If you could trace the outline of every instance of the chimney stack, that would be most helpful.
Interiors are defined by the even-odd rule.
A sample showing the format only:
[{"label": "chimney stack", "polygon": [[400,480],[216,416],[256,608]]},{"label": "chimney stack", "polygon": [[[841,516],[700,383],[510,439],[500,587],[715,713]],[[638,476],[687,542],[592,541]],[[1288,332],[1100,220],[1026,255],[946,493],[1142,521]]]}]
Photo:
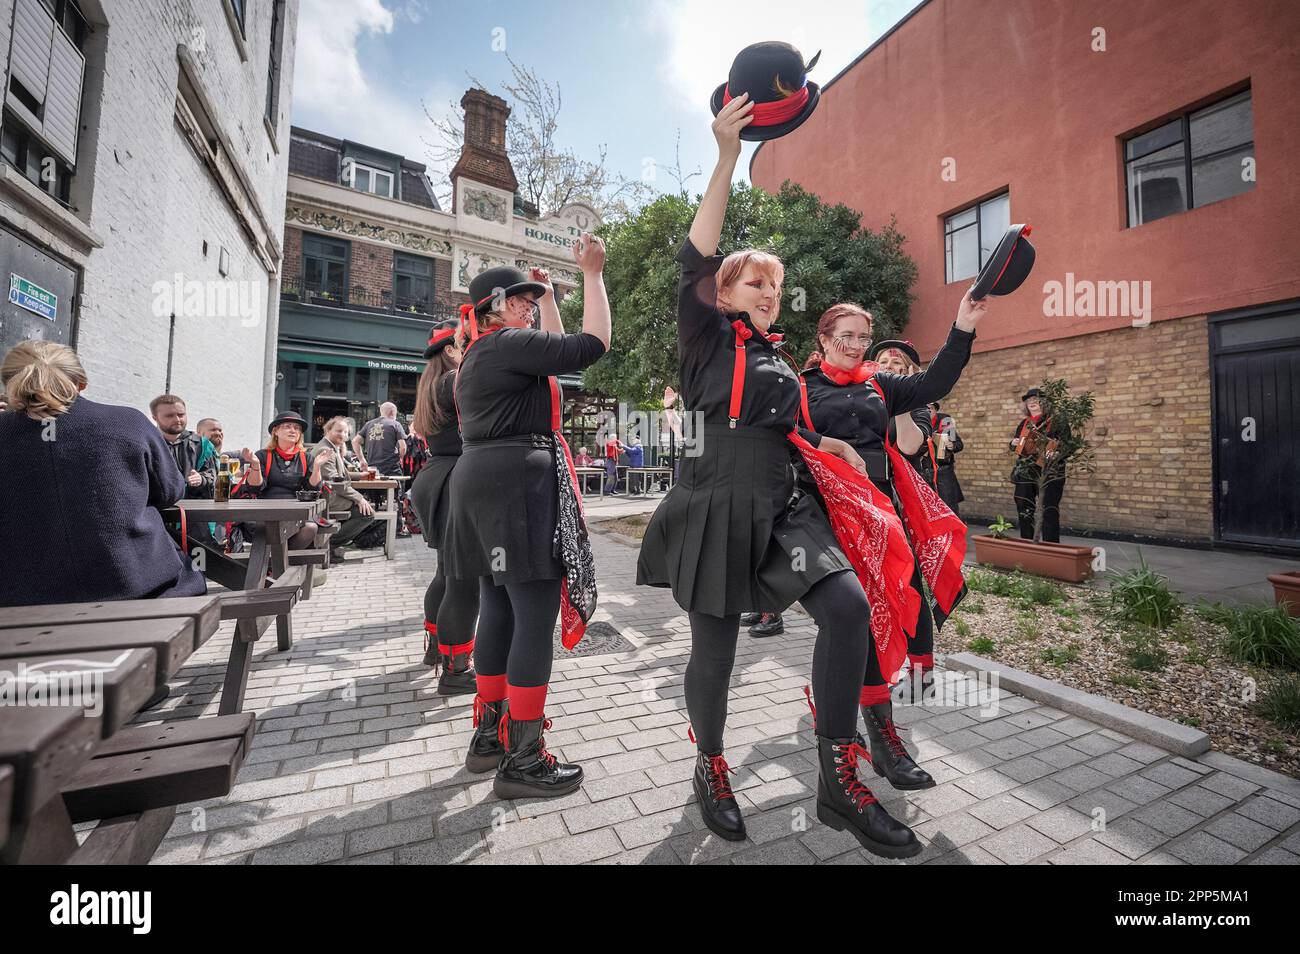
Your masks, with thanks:
[{"label": "chimney stack", "polygon": [[456,180],[462,176],[503,190],[513,195],[519,185],[506,151],[506,122],[511,110],[503,99],[478,88],[468,90],[462,98],[461,105],[464,111],[465,123],[462,151],[450,174],[454,197]]}]

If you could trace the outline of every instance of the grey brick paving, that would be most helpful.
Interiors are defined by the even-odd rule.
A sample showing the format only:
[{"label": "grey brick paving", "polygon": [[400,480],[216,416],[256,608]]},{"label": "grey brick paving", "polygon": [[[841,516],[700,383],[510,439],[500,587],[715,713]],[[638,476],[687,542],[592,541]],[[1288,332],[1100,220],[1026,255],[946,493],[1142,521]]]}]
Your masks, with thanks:
[{"label": "grey brick paving", "polygon": [[[597,533],[593,538],[602,600],[597,619],[615,626],[634,647],[631,651],[556,659],[549,708],[552,750],[585,766],[585,786],[564,799],[502,802],[492,794],[491,775],[469,775],[462,766],[471,726],[471,697],[438,698],[422,657],[422,596],[435,559],[419,538],[400,541],[397,560],[349,560],[294,611],[295,648],[280,654],[271,636],[257,642],[245,707],[259,718],[253,747],[229,796],[183,807],[153,861],[160,864],[564,864],[880,864],[850,837],[816,821],[816,759],[810,717],[803,700],[815,631],[805,615],[788,613],[784,637],[759,641],[742,634],[736,665],[726,749],[750,837],[739,843],[721,841],[706,830],[690,791],[695,749],[687,738],[682,679],[689,652],[689,624],[668,591],[634,586],[636,551]],[[897,707],[904,738],[939,784],[933,789],[901,794],[867,769],[864,780],[890,810],[913,826],[926,850],[910,864],[1067,864],[1300,863],[1300,786],[1182,758],[1086,720],[997,689],[981,700],[971,676],[946,672],[949,705]],[[229,623],[181,671],[165,706],[148,714],[150,721],[215,714],[231,636]]]}]

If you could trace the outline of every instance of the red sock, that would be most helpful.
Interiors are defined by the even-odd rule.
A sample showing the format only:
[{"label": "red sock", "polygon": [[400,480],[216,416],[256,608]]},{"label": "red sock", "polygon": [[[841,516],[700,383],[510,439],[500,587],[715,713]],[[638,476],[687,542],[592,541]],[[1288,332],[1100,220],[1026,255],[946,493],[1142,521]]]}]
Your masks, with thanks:
[{"label": "red sock", "polygon": [[444,655],[454,656],[471,653],[474,646],[474,639],[472,638],[468,641],[461,644],[445,644],[440,641],[438,642],[439,652]]},{"label": "red sock", "polygon": [[909,654],[909,660],[914,670],[929,670],[934,668],[933,653],[921,654]]},{"label": "red sock", "polygon": [[548,686],[544,684],[540,686],[524,687],[508,685],[509,707],[512,719],[516,721],[532,721],[543,717]]},{"label": "red sock", "polygon": [[877,685],[863,685],[860,695],[860,704],[866,706],[879,704],[890,700],[890,689],[888,685],[884,684]]},{"label": "red sock", "polygon": [[431,622],[427,620],[424,623],[425,631],[435,638],[437,635],[437,626],[436,622]]},{"label": "red sock", "polygon": [[505,674],[495,675],[487,675],[479,671],[476,675],[476,683],[478,696],[485,702],[496,702],[507,698],[507,683]]}]

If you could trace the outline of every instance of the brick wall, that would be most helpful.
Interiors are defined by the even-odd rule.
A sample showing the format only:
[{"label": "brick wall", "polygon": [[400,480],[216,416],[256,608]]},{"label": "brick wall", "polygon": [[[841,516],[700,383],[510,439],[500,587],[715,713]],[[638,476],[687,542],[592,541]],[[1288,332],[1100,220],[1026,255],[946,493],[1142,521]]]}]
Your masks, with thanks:
[{"label": "brick wall", "polygon": [[366,302],[375,303],[380,300],[391,301],[393,289],[393,249],[389,246],[353,241],[351,245],[349,272],[349,294],[354,294],[355,290],[364,289]]},{"label": "brick wall", "polygon": [[301,279],[302,265],[302,229],[287,227],[284,230],[283,248],[284,259],[282,266],[282,285],[294,287],[299,287]]},{"label": "brick wall", "polygon": [[974,355],[955,390],[941,404],[955,418],[965,446],[955,465],[966,498],[962,512],[981,516],[1002,514],[1014,520],[1008,441],[1019,419],[1019,395],[1045,378],[1064,378],[1074,392],[1093,391],[1096,414],[1090,431],[1097,458],[1094,474],[1069,478],[1061,508],[1064,526],[1183,539],[1209,540],[1213,532],[1212,446],[1208,336],[1205,315],[1079,337]]}]

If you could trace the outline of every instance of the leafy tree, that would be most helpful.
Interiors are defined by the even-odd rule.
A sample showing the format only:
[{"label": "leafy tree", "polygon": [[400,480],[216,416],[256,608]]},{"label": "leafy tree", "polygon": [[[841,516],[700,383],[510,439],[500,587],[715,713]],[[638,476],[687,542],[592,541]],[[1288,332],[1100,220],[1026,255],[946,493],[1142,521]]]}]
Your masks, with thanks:
[{"label": "leafy tree", "polygon": [[[892,222],[877,233],[861,227],[859,213],[841,204],[831,205],[789,181],[774,195],[747,184],[733,185],[720,243],[721,254],[752,246],[775,253],[786,266],[779,325],[785,332],[788,351],[800,361],[815,347],[815,326],[822,313],[836,302],[855,302],[873,313],[876,339],[895,337],[906,324],[917,267],[902,250],[903,237]],[[645,408],[655,406],[665,386],[679,387],[676,329],[677,252],[688,233],[698,204],[682,195],[663,195],[627,218],[604,225],[600,232],[607,245],[605,280],[612,308],[613,339],[610,353],[584,373],[584,387]],[[580,289],[566,298],[561,309],[569,330],[580,328],[582,305]]]}]

